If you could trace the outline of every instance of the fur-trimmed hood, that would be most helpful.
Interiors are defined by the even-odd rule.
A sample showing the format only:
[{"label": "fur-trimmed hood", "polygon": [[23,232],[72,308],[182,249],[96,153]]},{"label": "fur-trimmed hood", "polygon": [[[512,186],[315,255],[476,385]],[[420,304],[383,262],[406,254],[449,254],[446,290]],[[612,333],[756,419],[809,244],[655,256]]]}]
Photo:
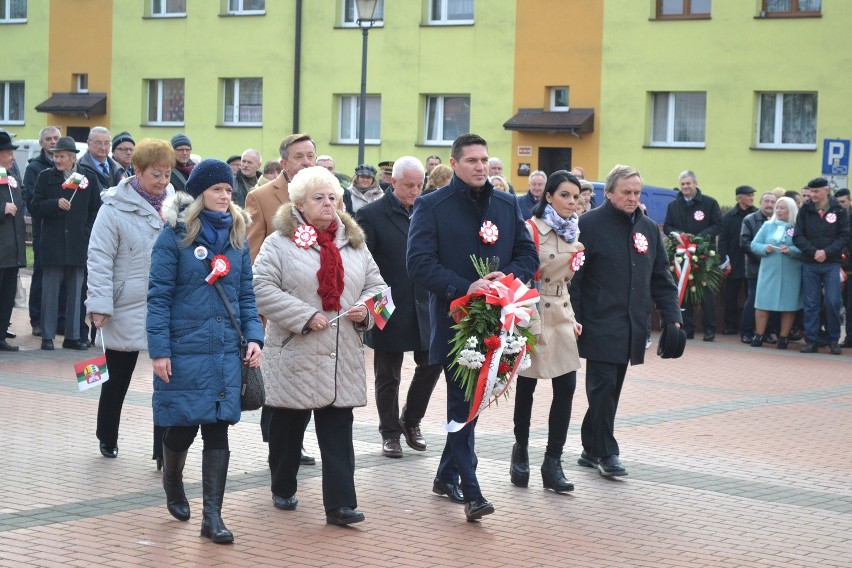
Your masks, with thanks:
[{"label": "fur-trimmed hood", "polygon": [[[347,243],[354,248],[361,248],[365,243],[365,236],[363,231],[354,219],[343,211],[337,211],[338,225],[335,242],[339,248]],[[273,219],[273,227],[287,238],[292,238],[298,226],[305,223],[301,214],[291,201],[280,206]]]},{"label": "fur-trimmed hood", "polygon": [[[162,216],[166,224],[172,228],[176,228],[178,224],[185,224],[187,211],[188,207],[194,202],[194,198],[186,192],[178,191],[167,197],[162,206],[161,211]],[[248,227],[251,223],[251,219],[248,213],[243,209],[234,203],[233,205],[242,216]]]}]

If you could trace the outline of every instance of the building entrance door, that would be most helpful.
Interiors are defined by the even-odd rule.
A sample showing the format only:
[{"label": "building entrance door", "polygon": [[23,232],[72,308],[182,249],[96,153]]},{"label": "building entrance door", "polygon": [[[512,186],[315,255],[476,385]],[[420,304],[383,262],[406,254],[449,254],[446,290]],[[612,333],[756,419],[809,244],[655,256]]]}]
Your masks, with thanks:
[{"label": "building entrance door", "polygon": [[572,148],[547,148],[543,147],[539,149],[539,158],[538,169],[544,171],[548,176],[554,172],[562,169],[570,171],[572,167]]}]

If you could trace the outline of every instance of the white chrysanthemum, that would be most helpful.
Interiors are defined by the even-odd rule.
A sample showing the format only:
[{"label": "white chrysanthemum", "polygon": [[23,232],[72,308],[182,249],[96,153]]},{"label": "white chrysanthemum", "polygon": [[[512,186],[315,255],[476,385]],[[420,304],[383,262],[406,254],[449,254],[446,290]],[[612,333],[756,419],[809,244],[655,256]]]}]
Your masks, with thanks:
[{"label": "white chrysanthemum", "polygon": [[531,358],[529,354],[525,354],[523,357],[519,366],[519,370],[524,370],[530,367],[531,365]]},{"label": "white chrysanthemum", "polygon": [[477,341],[476,337],[472,336],[467,339],[466,344],[465,344],[467,349],[474,349],[477,345]]},{"label": "white chrysanthemum", "polygon": [[459,356],[458,363],[466,368],[475,369],[481,368],[485,360],[485,356],[475,350],[465,349],[459,352]]}]

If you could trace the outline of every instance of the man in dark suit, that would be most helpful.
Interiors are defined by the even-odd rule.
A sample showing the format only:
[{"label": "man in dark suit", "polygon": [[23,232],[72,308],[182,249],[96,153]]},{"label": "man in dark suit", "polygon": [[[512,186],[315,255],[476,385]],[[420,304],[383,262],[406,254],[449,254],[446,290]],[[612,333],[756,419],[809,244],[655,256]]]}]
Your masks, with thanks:
[{"label": "man in dark suit", "polygon": [[[449,315],[449,306],[452,301],[464,295],[488,288],[492,281],[510,273],[525,282],[531,278],[538,266],[538,255],[527,230],[516,199],[508,193],[495,191],[488,181],[488,154],[486,141],[476,134],[465,134],[454,140],[450,162],[454,175],[448,185],[417,200],[408,237],[407,265],[410,277],[429,290],[431,330],[429,363],[443,365],[447,382],[447,420],[465,424],[471,406],[463,391],[454,379],[449,354],[453,320]],[[482,496],[476,475],[477,459],[474,450],[475,419],[457,431],[449,433],[433,487],[435,493],[447,495],[457,502],[464,500],[466,519],[472,521],[494,512],[494,506]],[[498,258],[498,270],[482,277],[478,275],[470,258],[471,254],[483,259]],[[479,234],[486,220],[492,222],[498,229],[497,241],[486,241]],[[463,493],[462,497],[457,484],[460,476]]]},{"label": "man in dark suit", "polygon": [[608,174],[605,185],[605,201],[601,206],[580,216],[579,227],[585,249],[585,263],[572,280],[570,295],[577,322],[582,325],[582,333],[578,340],[579,355],[586,359],[586,390],[589,406],[581,428],[583,451],[577,464],[597,469],[602,476],[611,477],[628,475],[619,458],[619,447],[614,435],[614,421],[628,363],[635,365],[644,363],[646,327],[653,302],[661,316],[663,326],[673,322],[679,328],[682,320],[677,297],[677,290],[669,270],[669,263],[658,227],[639,207],[643,182],[637,169],[627,166],[618,165]]},{"label": "man in dark suit", "polygon": [[[391,178],[392,191],[386,192],[382,198],[360,208],[355,217],[365,233],[367,245],[375,260],[385,281],[391,287],[395,311],[383,330],[376,327],[365,333],[365,341],[374,351],[375,395],[379,418],[379,429],[383,439],[382,454],[387,457],[396,458],[403,457],[399,436],[404,435],[408,446],[417,451],[426,451],[427,445],[420,431],[420,424],[441,371],[441,364],[429,365],[428,352],[430,324],[428,308],[428,290],[412,281],[406,270],[400,269],[405,265],[410,219],[415,200],[422,194],[425,169],[417,158],[405,155],[394,163]],[[398,400],[403,356],[406,351],[413,351],[416,366],[401,415]]]}]

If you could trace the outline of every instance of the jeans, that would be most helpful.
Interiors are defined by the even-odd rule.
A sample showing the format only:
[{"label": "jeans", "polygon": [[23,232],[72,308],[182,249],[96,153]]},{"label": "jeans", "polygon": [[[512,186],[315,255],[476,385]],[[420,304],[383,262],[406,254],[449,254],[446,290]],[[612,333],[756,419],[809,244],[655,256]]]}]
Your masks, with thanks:
[{"label": "jeans", "polygon": [[839,343],[840,331],[840,307],[841,303],[839,271],[840,267],[838,263],[804,263],[802,267],[802,279],[805,334],[806,341],[810,343],[818,343],[819,339],[820,319],[820,303],[824,293],[826,316],[826,327],[829,343]]}]

